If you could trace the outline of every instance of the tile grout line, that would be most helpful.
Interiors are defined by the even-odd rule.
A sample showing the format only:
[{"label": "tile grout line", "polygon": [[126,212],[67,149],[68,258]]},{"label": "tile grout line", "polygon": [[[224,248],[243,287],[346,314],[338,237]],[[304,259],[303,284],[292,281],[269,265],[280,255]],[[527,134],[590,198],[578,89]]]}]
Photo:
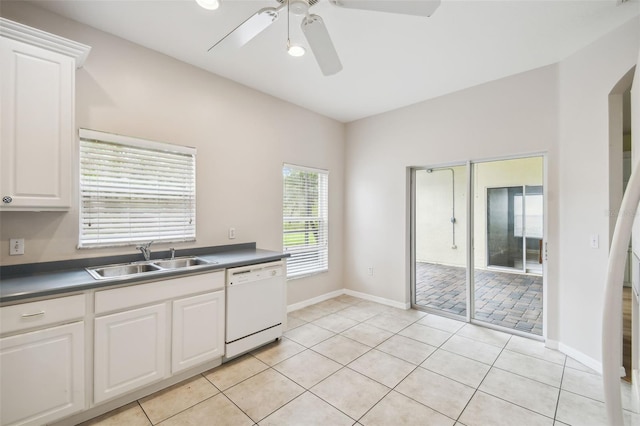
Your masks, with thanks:
[{"label": "tile grout line", "polygon": [[[502,371],[510,373],[520,377],[534,381],[538,383],[556,388],[560,389],[562,380],[562,378],[559,386],[552,385],[537,379],[538,378],[533,378],[525,376],[517,372],[514,372],[501,367],[492,365],[492,367]],[[504,350],[509,352],[513,352],[526,357],[532,358],[538,361],[543,361],[558,366],[562,365],[555,363],[531,356],[531,355],[524,354],[510,350],[505,347]],[[564,366],[562,375],[564,376]],[[501,353],[502,355],[502,350]]]},{"label": "tile grout line", "polygon": [[460,422],[460,419],[463,414],[468,407],[471,401],[479,390],[480,387],[497,361],[502,353],[505,349],[508,343],[511,339],[511,337],[509,337],[509,338],[494,361],[485,375],[476,388],[475,388],[473,393],[465,405],[456,419],[455,418],[456,422]]},{"label": "tile grout line", "polygon": [[[420,368],[422,363],[423,363],[433,355],[446,341],[446,340],[426,357],[421,363],[416,365],[412,363],[409,363],[415,366],[411,371],[404,376],[395,386],[391,387],[387,393],[368,410],[358,419],[358,423],[363,418],[385,398],[392,392],[394,391],[407,398],[429,409],[450,419],[450,417],[443,413],[403,393],[395,390],[409,375],[410,375]],[[432,347],[436,347],[400,334],[398,334],[402,331],[421,320],[427,315],[417,319],[379,344],[378,346],[395,336],[401,336]],[[401,360],[402,358],[396,357],[392,354],[387,354]],[[377,382],[377,380],[373,379],[372,380]],[[402,361],[409,362],[404,360]]]},{"label": "tile grout line", "polygon": [[[343,364],[334,359],[325,357],[341,365],[341,368],[323,379],[310,388],[306,390],[332,407],[346,415],[357,423],[370,411],[384,399],[388,395],[393,391],[398,384],[402,382],[405,378],[419,367],[419,365],[417,365],[401,380],[392,388],[370,377],[348,367],[348,365],[359,359],[396,335],[401,331],[420,320],[422,318],[418,318],[395,333],[380,328],[365,322],[379,315],[383,314],[382,310],[371,317],[362,321],[358,321],[347,317],[343,317],[357,322],[358,323],[334,335],[339,335],[345,338],[368,347],[369,349],[346,364]],[[389,389],[386,393],[357,419],[355,419],[318,395],[310,389],[327,380],[345,368],[351,371],[375,382]],[[374,347],[365,344],[342,334],[342,333],[362,324],[365,324],[386,332],[393,333],[389,337],[383,340]],[[324,356],[323,354],[317,352],[312,348],[323,342],[321,342],[311,347],[307,347],[307,349]],[[386,354],[403,361],[408,362],[390,354]],[[379,352],[386,353],[387,352],[379,351]],[[336,311],[335,314],[339,315]]]},{"label": "tile grout line", "polygon": [[[354,425],[358,423],[361,418],[371,409],[381,401],[391,390],[391,389],[379,400],[368,410],[359,419],[355,419],[340,409],[324,399],[319,395],[318,395],[311,390],[312,388],[317,386],[328,379],[344,369],[348,368],[347,365],[351,363],[360,358],[374,349],[376,347],[371,347],[368,345],[362,343],[343,335],[342,333],[353,328],[378,315],[376,314],[369,318],[363,321],[358,321],[354,319],[343,316],[343,317],[357,322],[353,326],[349,327],[341,332],[336,334],[333,330],[329,330],[319,325],[315,324],[316,326],[324,329],[334,333],[334,335],[315,344],[311,346],[305,346],[305,350],[309,350],[334,362],[340,365],[340,368],[326,377],[319,381],[309,388],[305,388],[302,386],[305,391],[301,394],[297,396],[294,400],[302,395],[306,392],[308,392],[318,398],[325,403],[342,413],[346,416],[354,421]],[[316,351],[312,348],[338,335],[342,337],[350,340],[357,343],[368,347],[368,350],[347,363],[348,364],[343,364],[334,359],[328,357],[323,354]],[[375,380],[356,371],[349,368],[349,370],[361,375],[371,380]],[[328,314],[319,318],[313,321],[316,321],[329,315],[335,314],[338,315],[337,311]],[[300,386],[301,385],[290,378],[283,373],[281,374]],[[288,403],[280,407],[273,412],[275,412],[279,410],[292,401],[289,401]],[[389,339],[390,337],[381,342],[380,344]],[[274,365],[274,366],[284,361],[284,360]],[[356,306],[355,304],[350,306]],[[386,385],[382,385],[386,387]]]},{"label": "tile grout line", "polygon": [[140,399],[136,400],[137,405],[138,405],[149,422],[149,424],[153,426],[154,424],[149,417],[149,416],[142,406],[141,402],[140,404]]},{"label": "tile grout line", "polygon": [[[533,413],[547,418],[556,421],[554,412],[554,417],[549,416],[541,413],[532,409],[519,404],[508,400],[496,395],[487,392],[479,389],[493,367],[498,370],[503,371],[507,373],[516,375],[525,379],[528,379],[544,385],[546,385],[557,389],[560,391],[561,389],[559,388],[519,374],[492,365],[480,384],[469,401],[470,402],[473,397],[478,392],[484,393],[495,398]],[[508,343],[513,336],[511,336],[498,356],[494,362],[495,363],[498,359],[500,355],[504,351],[511,351],[507,347]],[[558,403],[556,403],[556,411],[558,406]],[[460,415],[461,416],[464,411],[463,409]]]},{"label": "tile grout line", "polygon": [[556,407],[554,413],[554,422],[557,421],[557,417],[558,411],[560,404],[560,398],[562,391],[562,384],[564,380],[565,372],[565,371],[567,367],[567,357],[565,357],[565,361],[563,365],[562,377],[561,377],[559,390],[558,391],[558,395],[556,399]]},{"label": "tile grout line", "polygon": [[[450,418],[449,416],[434,409],[404,394],[395,390],[407,377],[420,368],[422,363],[423,363],[433,355],[452,335],[432,352],[419,364],[415,365],[413,369],[402,378],[395,386],[391,387],[389,391],[378,401],[357,420],[359,421],[369,412],[385,398],[392,392],[395,391],[404,396],[427,408],[444,416]],[[418,318],[376,346],[377,347],[390,339],[395,336],[400,336],[405,337],[420,343],[433,347],[435,346],[413,339],[407,336],[399,335],[400,332],[417,323],[428,315],[428,314],[419,318]],[[409,362],[398,357],[396,357],[392,354],[387,354],[401,360]],[[376,348],[374,347],[372,350]],[[409,363],[413,365],[413,363]]]},{"label": "tile grout line", "polygon": [[[568,361],[566,355],[562,364],[555,363],[543,358],[516,350],[506,348],[515,336],[506,333],[509,337],[501,347],[476,338],[458,334],[470,323],[464,323],[453,332],[419,322],[431,315],[437,315],[418,310],[415,311],[425,314],[416,318],[410,318],[400,315],[394,315],[394,311],[381,309],[365,319],[357,320],[339,314],[343,310],[360,306],[365,310],[373,307],[369,301],[354,303],[343,303],[347,306],[336,311],[328,311],[323,315],[310,322],[291,315],[302,323],[297,326],[286,331],[278,346],[284,338],[302,348],[301,351],[288,355],[272,364],[263,361],[255,355],[257,350],[251,351],[237,358],[245,356],[253,358],[266,366],[266,368],[241,380],[224,390],[219,389],[214,383],[205,376],[206,372],[200,374],[218,393],[202,400],[162,420],[158,424],[176,416],[220,394],[255,425],[287,406],[307,392],[349,418],[356,424],[361,420],[394,391],[414,402],[460,424],[460,419],[474,397],[480,392],[512,405],[536,414],[549,418],[549,416],[479,389],[485,381],[492,369],[502,371],[548,386],[558,389],[554,414],[551,418],[555,422],[559,408],[560,396],[563,390],[562,386],[567,368],[573,368],[567,365]],[[489,368],[473,391],[471,396],[458,416],[454,419],[407,395],[396,390],[406,379],[420,368],[468,387],[473,387],[440,373],[428,369],[422,365],[440,350],[474,361],[481,362],[467,355],[462,355],[444,348],[445,344],[451,340],[454,336],[458,336],[501,349],[491,364],[481,363]],[[255,421],[228,396],[226,392],[268,370],[271,370],[297,386],[303,391],[264,416],[259,421]],[[311,389],[345,369],[381,385],[388,389],[380,398],[357,419],[354,418],[314,393]],[[276,366],[290,359],[307,351],[308,350],[339,365],[338,369],[321,380],[307,388],[285,374],[277,370]],[[496,366],[496,364],[505,351],[511,352],[535,360],[562,366],[562,374],[559,387],[554,386],[549,384]],[[369,376],[354,369],[349,366],[374,350],[408,364],[413,368],[401,377],[393,387],[389,386]],[[313,348],[336,336],[340,336],[367,348],[366,351],[344,364],[339,362],[333,358],[316,351]],[[396,336],[411,340],[427,347],[436,348],[417,364],[378,348]],[[331,336],[325,338],[309,346],[300,343],[288,337],[286,333],[308,324],[311,324],[323,330],[330,332]],[[343,334],[348,331],[362,324],[372,327],[377,330],[391,334],[373,347]],[[399,334],[415,324],[437,331],[449,334],[438,346],[436,346],[409,336]],[[355,322],[355,324],[337,333],[314,322],[334,314]],[[368,322],[382,315],[392,317],[409,323],[397,331],[392,331]],[[138,399],[136,402],[151,425],[154,424]],[[600,403],[602,401],[574,392],[565,391]],[[215,370],[223,365],[211,369]],[[506,332],[496,331],[502,334]],[[580,369],[573,369],[580,372]]]}]

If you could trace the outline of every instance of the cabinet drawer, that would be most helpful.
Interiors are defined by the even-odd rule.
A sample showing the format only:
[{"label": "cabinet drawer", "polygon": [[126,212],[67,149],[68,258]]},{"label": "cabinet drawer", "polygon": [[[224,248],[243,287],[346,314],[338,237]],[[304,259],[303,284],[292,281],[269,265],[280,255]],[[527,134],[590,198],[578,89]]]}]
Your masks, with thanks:
[{"label": "cabinet drawer", "polygon": [[203,292],[224,289],[224,270],[210,273],[181,277],[143,284],[96,292],[95,297],[95,313],[100,314],[168,300]]},{"label": "cabinet drawer", "polygon": [[58,323],[71,320],[79,319],[85,316],[85,295],[76,295],[65,297],[38,301],[4,307],[0,308],[0,334],[6,333]]}]

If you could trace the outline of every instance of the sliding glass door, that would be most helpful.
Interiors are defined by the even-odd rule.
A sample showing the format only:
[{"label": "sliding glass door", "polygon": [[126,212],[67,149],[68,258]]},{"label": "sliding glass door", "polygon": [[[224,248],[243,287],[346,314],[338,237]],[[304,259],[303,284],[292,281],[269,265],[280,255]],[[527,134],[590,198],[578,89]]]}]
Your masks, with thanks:
[{"label": "sliding glass door", "polygon": [[542,336],[543,304],[543,258],[542,254],[544,213],[543,204],[543,157],[521,158],[477,163],[473,163],[473,204],[474,238],[472,286],[473,301],[472,318],[477,321],[526,333]]},{"label": "sliding glass door", "polygon": [[544,219],[543,156],[473,163],[435,168],[417,168],[412,171],[412,275],[413,307],[434,313],[457,317],[519,332],[542,335],[543,305],[543,251]]},{"label": "sliding glass door", "polygon": [[413,173],[413,197],[415,209],[414,220],[414,304],[450,316],[467,316],[467,248],[466,240],[467,228],[466,194],[467,176],[466,165],[455,165],[450,167],[417,169]]},{"label": "sliding glass door", "polygon": [[530,272],[541,272],[541,250],[543,226],[543,201],[542,186],[527,186],[487,188],[486,201],[487,245],[486,250],[488,267],[508,269],[513,271]]}]

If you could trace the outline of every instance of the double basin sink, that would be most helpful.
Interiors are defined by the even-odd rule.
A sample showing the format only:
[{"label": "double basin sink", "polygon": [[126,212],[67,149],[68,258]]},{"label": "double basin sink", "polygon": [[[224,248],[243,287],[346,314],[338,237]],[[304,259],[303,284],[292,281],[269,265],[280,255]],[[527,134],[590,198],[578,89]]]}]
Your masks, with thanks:
[{"label": "double basin sink", "polygon": [[189,270],[204,266],[212,265],[218,263],[213,261],[208,261],[198,257],[192,256],[180,257],[169,259],[163,259],[120,264],[116,264],[86,268],[87,272],[94,278],[100,280],[108,279],[129,278],[132,276],[152,273],[157,272],[165,272],[175,270]]}]

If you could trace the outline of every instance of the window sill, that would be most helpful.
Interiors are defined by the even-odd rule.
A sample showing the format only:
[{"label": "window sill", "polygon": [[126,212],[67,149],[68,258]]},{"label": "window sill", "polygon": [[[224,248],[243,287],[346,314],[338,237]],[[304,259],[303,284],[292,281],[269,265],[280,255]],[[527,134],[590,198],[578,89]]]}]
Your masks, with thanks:
[{"label": "window sill", "polygon": [[309,277],[321,274],[326,273],[328,272],[328,268],[326,269],[301,274],[292,276],[287,276],[287,281],[300,279]]}]

